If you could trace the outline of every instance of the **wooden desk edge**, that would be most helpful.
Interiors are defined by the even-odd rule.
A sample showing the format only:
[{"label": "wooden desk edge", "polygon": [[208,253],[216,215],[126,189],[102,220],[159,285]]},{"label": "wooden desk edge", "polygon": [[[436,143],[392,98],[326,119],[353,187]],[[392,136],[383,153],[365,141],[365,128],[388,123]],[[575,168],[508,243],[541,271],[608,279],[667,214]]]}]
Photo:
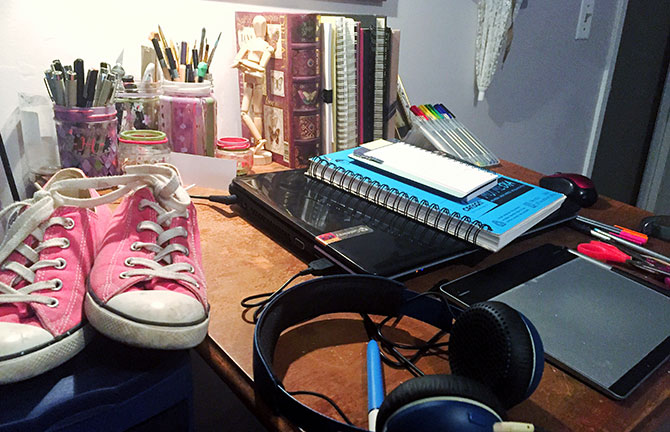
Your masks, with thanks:
[{"label": "wooden desk edge", "polygon": [[252,379],[239,366],[233,359],[229,357],[211,337],[207,336],[205,340],[195,348],[204,361],[211,365],[212,369],[260,422],[264,427],[270,431],[291,432],[299,432],[299,429],[282,416],[275,415],[274,410],[262,401],[256,399],[255,392]]}]

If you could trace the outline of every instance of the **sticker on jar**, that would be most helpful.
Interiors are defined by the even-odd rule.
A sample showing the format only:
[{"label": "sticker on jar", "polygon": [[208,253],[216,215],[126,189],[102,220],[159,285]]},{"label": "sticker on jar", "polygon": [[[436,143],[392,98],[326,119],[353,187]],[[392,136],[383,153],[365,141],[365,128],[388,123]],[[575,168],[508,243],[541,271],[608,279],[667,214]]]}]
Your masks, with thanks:
[{"label": "sticker on jar", "polygon": [[365,225],[356,226],[322,234],[315,237],[319,242],[325,245],[358,236],[373,232],[371,228]]}]

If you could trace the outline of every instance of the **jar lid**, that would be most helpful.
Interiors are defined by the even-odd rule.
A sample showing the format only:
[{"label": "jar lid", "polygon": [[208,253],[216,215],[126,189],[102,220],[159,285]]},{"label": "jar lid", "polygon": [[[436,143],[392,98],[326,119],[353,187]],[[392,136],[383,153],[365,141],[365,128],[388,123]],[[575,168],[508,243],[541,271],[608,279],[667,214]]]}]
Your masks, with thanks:
[{"label": "jar lid", "polygon": [[243,137],[224,137],[217,140],[217,147],[221,148],[225,150],[244,150],[249,148],[250,144],[248,139]]},{"label": "jar lid", "polygon": [[148,145],[164,144],[168,142],[167,136],[164,132],[155,130],[129,130],[121,132],[119,138],[119,142],[128,143]]}]

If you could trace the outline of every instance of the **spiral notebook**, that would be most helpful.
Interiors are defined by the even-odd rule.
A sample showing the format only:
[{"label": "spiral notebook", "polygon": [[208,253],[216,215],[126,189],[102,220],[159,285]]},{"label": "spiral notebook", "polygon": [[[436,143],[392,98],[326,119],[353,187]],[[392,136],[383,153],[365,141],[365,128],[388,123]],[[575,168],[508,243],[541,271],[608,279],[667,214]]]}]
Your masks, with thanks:
[{"label": "spiral notebook", "polygon": [[310,177],[320,180],[408,217],[494,252],[503,247],[538,223],[561,206],[566,197],[562,194],[500,175],[495,186],[468,202],[437,194],[429,188],[421,187],[414,182],[387,175],[357,162],[349,157],[356,149],[349,149],[312,158],[306,173]]},{"label": "spiral notebook", "polygon": [[380,139],[356,148],[349,156],[353,159],[368,166],[419,184],[467,202],[493,187],[497,184],[498,174],[449,157],[441,153],[433,152],[402,142],[392,142]]}]

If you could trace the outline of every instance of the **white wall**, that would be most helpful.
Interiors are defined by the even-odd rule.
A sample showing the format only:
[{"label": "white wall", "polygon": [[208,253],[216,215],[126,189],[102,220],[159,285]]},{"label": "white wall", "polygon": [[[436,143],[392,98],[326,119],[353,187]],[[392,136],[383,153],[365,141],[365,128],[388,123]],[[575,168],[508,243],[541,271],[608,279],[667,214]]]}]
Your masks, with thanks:
[{"label": "white wall", "polygon": [[474,43],[476,34],[477,6],[475,0],[403,0],[369,1],[303,0],[230,2],[194,0],[113,1],[75,0],[44,1],[30,0],[3,0],[0,9],[0,38],[3,42],[0,65],[0,125],[5,125],[17,104],[17,91],[46,94],[42,73],[56,57],[66,64],[81,57],[89,67],[102,61],[113,63],[123,49],[125,71],[138,75],[139,46],[160,23],[167,37],[176,41],[197,39],[204,25],[212,42],[219,31],[224,32],[211,69],[219,105],[219,134],[227,135],[240,133],[237,74],[227,66],[234,55],[234,10],[274,10],[367,13],[387,15],[392,26],[401,29],[400,73],[411,100],[415,104],[442,102],[500,157],[546,173],[559,170],[581,172],[598,118],[594,119],[600,90],[608,75],[608,53],[618,5],[625,4],[625,0],[597,1],[590,40],[575,41],[574,37],[580,0],[543,1],[524,0],[514,28],[514,39],[507,62],[494,78],[484,102],[476,103],[474,83]]}]

